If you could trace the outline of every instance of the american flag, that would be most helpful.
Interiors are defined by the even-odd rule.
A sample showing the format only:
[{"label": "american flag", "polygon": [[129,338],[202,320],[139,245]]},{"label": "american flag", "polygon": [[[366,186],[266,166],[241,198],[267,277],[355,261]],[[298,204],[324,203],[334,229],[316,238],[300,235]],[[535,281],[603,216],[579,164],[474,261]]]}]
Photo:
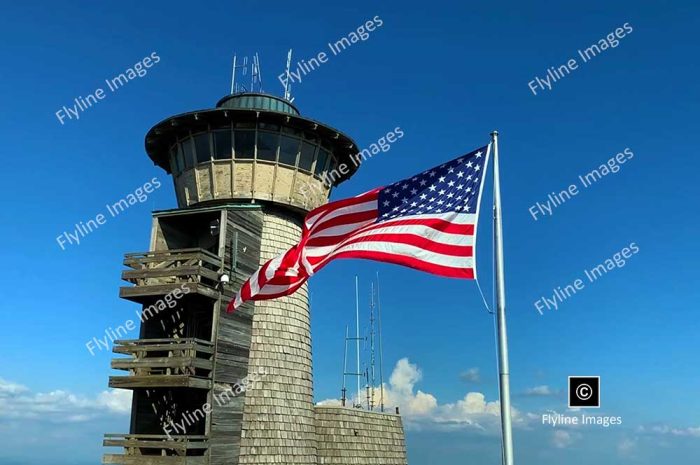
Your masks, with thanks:
[{"label": "american flag", "polygon": [[305,283],[307,279],[335,258],[361,258],[397,264],[446,277],[475,279],[476,269],[474,250],[481,192],[488,162],[490,146],[484,146],[472,152],[412,177],[381,188],[374,189],[358,196],[326,204],[311,211],[305,218],[300,243],[266,263],[244,283],[236,297],[229,303],[227,311],[232,312],[246,301],[271,299],[292,294]]}]

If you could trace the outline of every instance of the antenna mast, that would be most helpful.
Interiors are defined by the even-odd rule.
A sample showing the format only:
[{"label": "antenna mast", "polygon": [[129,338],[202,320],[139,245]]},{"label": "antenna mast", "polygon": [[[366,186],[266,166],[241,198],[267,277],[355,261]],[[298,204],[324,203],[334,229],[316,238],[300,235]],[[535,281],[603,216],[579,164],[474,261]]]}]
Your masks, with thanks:
[{"label": "antenna mast", "polygon": [[251,92],[256,92],[255,85],[257,81],[258,87],[257,92],[263,92],[262,83],[262,77],[261,73],[259,56],[257,51],[253,57],[251,69]]},{"label": "antenna mast", "polygon": [[376,274],[377,286],[376,285],[377,299],[378,321],[379,349],[379,364],[380,386],[380,406],[381,412],[384,412],[384,392],[383,369],[383,360],[382,337],[381,308],[379,289],[379,275],[377,270]]},{"label": "antenna mast", "polygon": [[375,302],[374,295],[375,289],[374,282],[371,283],[370,304],[370,366],[369,381],[371,388],[371,401],[369,407],[370,411],[374,409],[374,399],[375,401],[374,391],[376,383],[375,370],[375,332],[374,325],[375,321],[374,314]]},{"label": "antenna mast", "polygon": [[358,376],[357,381],[357,393],[358,405],[361,397],[361,383],[360,379],[361,375],[360,366],[360,341],[359,318],[359,282],[357,274],[355,278],[356,302],[356,340],[357,372]]},{"label": "antenna mast", "polygon": [[292,54],[292,49],[289,49],[287,57],[286,69],[285,74],[286,72],[286,78],[284,88],[284,99],[290,102],[292,101],[291,96],[291,90],[290,73]]},{"label": "antenna mast", "polygon": [[343,379],[341,393],[342,393],[341,400],[341,404],[343,407],[346,406],[346,391],[347,393],[346,385],[347,365],[347,344],[349,337],[349,327],[350,326],[346,325],[344,348],[343,374]]}]

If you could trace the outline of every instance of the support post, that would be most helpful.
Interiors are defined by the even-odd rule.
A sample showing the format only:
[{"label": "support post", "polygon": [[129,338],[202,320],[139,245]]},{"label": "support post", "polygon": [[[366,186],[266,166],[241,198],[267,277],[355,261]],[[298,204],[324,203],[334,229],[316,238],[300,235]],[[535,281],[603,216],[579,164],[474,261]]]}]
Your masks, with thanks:
[{"label": "support post", "polygon": [[497,320],[499,373],[500,405],[501,409],[503,460],[503,465],[513,465],[513,454],[509,374],[508,348],[506,327],[504,269],[502,222],[499,169],[498,136],[498,131],[491,132],[494,160],[494,189],[493,200],[495,271],[496,282],[497,308],[496,316]]}]

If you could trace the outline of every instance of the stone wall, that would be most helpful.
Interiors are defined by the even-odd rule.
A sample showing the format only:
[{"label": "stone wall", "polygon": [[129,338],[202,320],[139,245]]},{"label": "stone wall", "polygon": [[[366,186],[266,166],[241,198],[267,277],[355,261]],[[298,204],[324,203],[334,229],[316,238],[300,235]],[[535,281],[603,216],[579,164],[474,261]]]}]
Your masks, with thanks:
[{"label": "stone wall", "polygon": [[346,407],[316,405],[315,409],[316,431],[319,465],[407,465],[404,432],[401,417],[395,414],[374,412]]},{"label": "stone wall", "polygon": [[[249,373],[263,369],[267,372],[257,387],[247,392],[244,401],[240,464],[316,465],[317,457],[313,402],[310,319],[306,284],[291,296],[256,302],[253,320],[249,364]],[[264,211],[261,244],[260,265],[298,242],[301,232],[300,222],[278,210],[268,208]]]}]

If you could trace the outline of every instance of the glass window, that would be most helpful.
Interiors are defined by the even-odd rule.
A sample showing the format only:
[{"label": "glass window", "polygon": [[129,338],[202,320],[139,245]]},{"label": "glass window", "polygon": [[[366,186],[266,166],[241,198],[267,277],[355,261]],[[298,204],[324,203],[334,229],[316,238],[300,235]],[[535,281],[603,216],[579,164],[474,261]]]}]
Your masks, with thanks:
[{"label": "glass window", "polygon": [[302,133],[300,130],[291,127],[285,126],[282,127],[282,132],[294,135],[301,137]]},{"label": "glass window", "polygon": [[297,154],[299,150],[299,139],[293,138],[288,136],[282,135],[280,140],[280,144],[279,163],[291,166],[295,166],[296,162]]},{"label": "glass window", "polygon": [[204,134],[199,134],[194,137],[194,141],[197,158],[198,163],[208,162],[211,158],[209,138],[209,133],[202,133]]},{"label": "glass window", "polygon": [[281,127],[277,124],[266,123],[260,122],[259,124],[259,128],[271,131],[279,131]]},{"label": "glass window", "polygon": [[255,131],[243,130],[236,130],[234,134],[234,140],[235,158],[242,159],[250,159],[254,158],[255,142]]},{"label": "glass window", "polygon": [[171,148],[169,159],[171,174],[177,174],[178,172],[176,164],[176,158],[175,154]]},{"label": "glass window", "polygon": [[236,122],[235,124],[235,128],[241,128],[250,129],[254,129],[255,127],[255,123],[253,122]]},{"label": "glass window", "polygon": [[316,163],[314,171],[315,174],[320,176],[323,171],[325,171],[326,163],[329,156],[329,152],[324,149],[319,149],[318,157]]},{"label": "glass window", "polygon": [[301,147],[301,152],[299,160],[299,168],[306,171],[311,171],[312,164],[313,162],[316,149],[316,145],[303,141]]},{"label": "glass window", "polygon": [[306,132],[304,132],[304,138],[312,142],[318,143],[319,141],[319,140],[314,133]]},{"label": "glass window", "polygon": [[193,145],[192,138],[188,137],[182,143],[183,150],[184,154],[185,164],[185,168],[191,168],[194,164],[194,149]]},{"label": "glass window", "polygon": [[213,132],[214,138],[214,159],[228,159],[232,158],[232,138],[231,131],[227,129],[228,130],[221,130]]},{"label": "glass window", "polygon": [[274,161],[276,160],[276,155],[279,138],[279,134],[262,131],[258,131],[258,144],[257,159],[261,160]]},{"label": "glass window", "polygon": [[176,165],[178,169],[178,172],[182,172],[185,168],[184,161],[184,157],[181,144],[176,144],[176,152],[177,150],[176,159]]}]

